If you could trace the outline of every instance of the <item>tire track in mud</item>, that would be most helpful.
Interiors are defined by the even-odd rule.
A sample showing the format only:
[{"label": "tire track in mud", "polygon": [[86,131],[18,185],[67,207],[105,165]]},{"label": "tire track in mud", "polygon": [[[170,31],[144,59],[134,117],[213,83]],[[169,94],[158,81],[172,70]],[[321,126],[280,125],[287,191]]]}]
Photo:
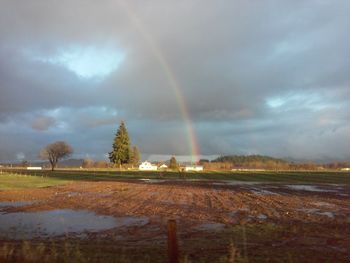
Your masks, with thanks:
[{"label": "tire track in mud", "polygon": [[213,207],[218,211],[224,212],[228,212],[229,210],[229,208],[227,204],[228,199],[227,198],[225,192],[216,192],[218,191],[210,193],[210,196],[212,200]]},{"label": "tire track in mud", "polygon": [[[171,202],[169,199],[170,193],[168,192],[161,191],[161,186],[157,185],[150,185],[144,188],[147,188],[142,190],[144,194],[148,194],[148,198],[147,199],[143,199],[141,195],[142,200],[138,200],[138,203],[136,203],[134,208],[136,213],[142,213],[154,216],[157,216],[161,214],[163,214],[168,210],[165,208],[169,207],[169,203]],[[172,191],[171,189],[168,191]]]},{"label": "tire track in mud", "polygon": [[[104,213],[112,214],[116,215],[124,213],[128,213],[129,205],[133,202],[137,203],[139,199],[137,197],[142,194],[142,191],[139,191],[140,187],[138,186],[130,188],[130,184],[120,184],[113,183],[112,185],[108,184],[107,188],[105,183],[96,183],[95,185],[91,185],[87,190],[87,187],[80,197],[79,195],[80,200],[76,206],[82,206],[89,209],[96,211],[100,211]],[[101,197],[100,195],[106,192],[106,189],[110,195]],[[70,190],[74,191],[81,190],[81,186],[78,189],[74,188]],[[74,202],[74,199],[69,201],[69,203]],[[127,190],[121,190],[125,188]]]},{"label": "tire track in mud", "polygon": [[[116,200],[121,204],[119,208],[126,209],[122,212],[129,214],[140,214],[142,211],[143,206],[148,202],[148,203],[152,203],[152,200],[153,196],[144,197],[147,192],[146,190],[147,190],[145,185],[138,185],[138,186],[134,188],[128,188],[127,192],[129,193],[125,196],[126,195],[122,192],[117,194],[121,195],[121,193],[123,193],[124,197],[120,197]],[[128,185],[128,187],[132,186]]]},{"label": "tire track in mud", "polygon": [[168,198],[168,204],[166,208],[170,211],[169,215],[175,217],[175,218],[188,217],[191,212],[189,209],[189,205],[188,204],[184,204],[183,200],[187,199],[186,198],[185,195],[189,189],[181,187],[180,188],[177,184],[176,186],[172,186],[169,190],[167,198]]},{"label": "tire track in mud", "polygon": [[207,207],[207,209],[212,210],[213,207],[211,199],[209,195],[209,194],[206,193],[204,196],[206,205]]}]

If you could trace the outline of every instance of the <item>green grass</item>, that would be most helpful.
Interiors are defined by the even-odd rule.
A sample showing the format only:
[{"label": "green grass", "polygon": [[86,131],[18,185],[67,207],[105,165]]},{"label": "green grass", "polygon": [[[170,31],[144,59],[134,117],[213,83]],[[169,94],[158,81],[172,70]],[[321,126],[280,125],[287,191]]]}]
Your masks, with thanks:
[{"label": "green grass", "polygon": [[51,177],[45,176],[44,178],[43,174],[39,176],[25,174],[13,173],[3,173],[1,174],[0,175],[0,191],[7,190],[17,189],[30,188],[36,188],[53,186],[58,185],[65,184],[69,181],[67,180],[62,180],[61,178],[57,178],[50,176]]},{"label": "green grass", "polygon": [[220,171],[202,172],[198,173],[194,172],[181,173],[177,172],[147,172],[133,171],[101,170],[97,170],[61,169],[63,170],[50,171],[46,170],[38,171],[16,170],[11,170],[12,173],[16,173],[18,175],[0,174],[0,190],[16,188],[20,188],[43,187],[67,183],[69,181],[119,181],[127,179],[162,179],[173,180],[185,178],[187,180],[231,180],[236,181],[278,183],[329,184],[345,184],[350,185],[350,173],[346,172],[328,171],[274,171],[252,172],[233,172],[229,171],[225,172]]}]

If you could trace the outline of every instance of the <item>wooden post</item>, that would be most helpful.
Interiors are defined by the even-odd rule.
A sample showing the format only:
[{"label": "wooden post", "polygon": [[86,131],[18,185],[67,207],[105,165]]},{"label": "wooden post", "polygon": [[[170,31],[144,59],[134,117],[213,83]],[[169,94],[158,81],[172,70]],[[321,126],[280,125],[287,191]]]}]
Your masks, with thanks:
[{"label": "wooden post", "polygon": [[169,262],[172,263],[178,263],[179,261],[179,255],[178,246],[177,233],[176,220],[168,220],[168,252]]}]

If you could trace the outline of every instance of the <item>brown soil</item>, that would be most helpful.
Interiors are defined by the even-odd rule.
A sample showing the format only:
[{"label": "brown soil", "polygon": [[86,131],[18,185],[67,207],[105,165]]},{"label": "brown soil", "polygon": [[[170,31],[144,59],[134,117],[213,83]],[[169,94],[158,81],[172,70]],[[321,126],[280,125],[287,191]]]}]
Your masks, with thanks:
[{"label": "brown soil", "polygon": [[181,255],[193,261],[203,260],[209,262],[214,262],[230,253],[229,249],[231,243],[238,249],[241,258],[248,258],[250,262],[274,261],[307,262],[347,262],[350,258],[350,189],[344,186],[321,185],[317,187],[327,192],[318,192],[295,190],[279,184],[225,185],[202,182],[164,182],[154,183],[135,181],[124,181],[122,182],[85,182],[73,183],[63,186],[35,189],[15,190],[0,192],[0,201],[12,201],[37,200],[34,204],[22,207],[8,208],[6,212],[17,211],[36,211],[62,208],[91,210],[99,214],[117,216],[137,216],[148,217],[151,221],[145,226],[110,230],[90,235],[86,242],[98,239],[103,243],[113,239],[113,244],[125,252],[136,256],[143,253],[159,253],[166,258],[166,227],[168,219],[177,219],[177,224]]}]

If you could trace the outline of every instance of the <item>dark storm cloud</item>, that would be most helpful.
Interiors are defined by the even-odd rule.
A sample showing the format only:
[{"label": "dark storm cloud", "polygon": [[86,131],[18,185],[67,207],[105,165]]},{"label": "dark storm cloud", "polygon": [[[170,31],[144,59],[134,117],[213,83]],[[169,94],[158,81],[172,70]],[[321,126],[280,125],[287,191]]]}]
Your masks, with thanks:
[{"label": "dark storm cloud", "polygon": [[[108,150],[119,120],[125,119],[135,142],[145,154],[188,154],[187,136],[181,111],[172,86],[158,57],[162,56],[171,70],[185,99],[204,154],[255,153],[306,158],[332,157],[337,158],[349,158],[350,82],[350,38],[348,34],[350,5],[348,1],[235,1],[100,1],[30,1],[2,0],[0,4],[0,110],[1,160],[15,159],[17,154],[23,152],[27,158],[35,158],[39,148],[53,140],[70,140],[79,156],[103,156]],[[91,55],[92,49],[99,57],[104,56],[103,51],[114,50],[123,56],[119,65],[102,77],[81,78],[88,71],[91,76],[91,64],[95,64],[101,75],[107,65],[96,59],[84,58],[88,68],[75,60],[76,52],[81,57]]]},{"label": "dark storm cloud", "polygon": [[36,130],[43,131],[47,130],[51,127],[55,125],[56,122],[54,118],[50,117],[43,116],[36,118],[32,123],[32,128]]}]

